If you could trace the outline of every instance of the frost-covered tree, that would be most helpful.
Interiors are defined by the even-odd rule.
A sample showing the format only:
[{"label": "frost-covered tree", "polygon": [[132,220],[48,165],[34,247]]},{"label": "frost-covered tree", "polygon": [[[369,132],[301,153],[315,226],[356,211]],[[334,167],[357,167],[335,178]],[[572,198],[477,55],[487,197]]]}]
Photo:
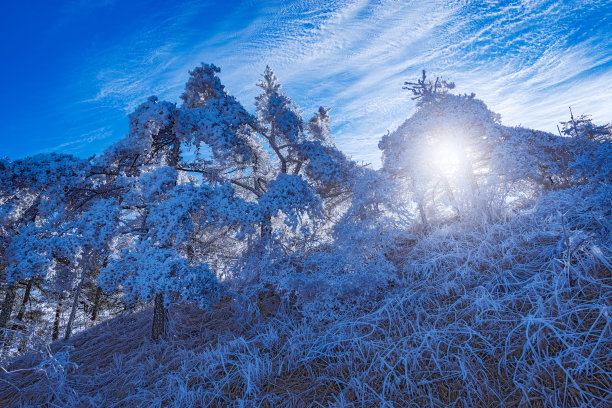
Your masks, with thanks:
[{"label": "frost-covered tree", "polygon": [[262,133],[280,164],[280,173],[286,173],[291,170],[293,174],[298,174],[301,166],[296,156],[296,146],[304,139],[304,124],[296,104],[281,91],[277,78],[268,65],[258,85],[262,90],[261,94],[256,97],[257,119],[258,130]]},{"label": "frost-covered tree", "polygon": [[449,91],[455,88],[455,83],[436,77],[435,81],[427,80],[426,71],[423,69],[421,78],[420,78],[415,81],[406,81],[403,88],[411,92],[413,95],[412,99],[417,101],[417,107],[421,107],[427,104],[436,102],[442,99],[447,95]]},{"label": "frost-covered tree", "polygon": [[604,125],[596,125],[588,115],[580,115],[576,118],[570,108],[570,120],[562,123],[561,135],[568,137],[564,164],[568,167],[564,169],[567,177],[571,178],[573,184],[583,184],[589,180],[598,179],[602,182],[609,182],[609,178],[612,173],[612,163],[610,159],[612,155],[612,125],[608,123]]},{"label": "frost-covered tree", "polygon": [[591,176],[608,172],[606,158],[610,131],[608,127],[595,125],[584,115],[565,122],[560,136],[524,128],[503,126],[498,115],[489,110],[483,102],[470,95],[454,95],[444,81],[429,82],[424,75],[419,81],[407,83],[418,101],[416,112],[395,131],[384,136],[378,145],[383,152],[383,170],[395,179],[403,183],[423,227],[428,230],[432,224],[469,217],[486,218],[505,216],[511,208],[519,208],[534,199],[543,191],[564,189],[584,182]]},{"label": "frost-covered tree", "polygon": [[[102,278],[108,288],[122,286],[136,298],[147,301],[155,294],[155,320],[161,322],[165,313],[163,295],[181,292],[165,278],[189,273],[188,267],[213,263],[219,273],[224,251],[210,253],[222,230],[227,237],[242,237],[242,242],[234,240],[232,251],[226,250],[226,259],[237,259],[242,255],[259,257],[258,252],[249,250],[248,242],[271,245],[273,240],[286,248],[296,245],[294,237],[310,237],[318,219],[329,219],[332,210],[350,194],[351,171],[357,167],[335,147],[329,137],[329,118],[327,109],[321,108],[306,125],[295,103],[284,94],[272,70],[268,67],[258,85],[263,91],[256,99],[256,113],[252,116],[225,88],[217,75],[221,70],[213,65],[203,64],[190,72],[180,106],[151,97],[130,116],[130,130],[126,138],[107,150],[99,161],[99,173],[124,185],[124,191],[129,191],[122,199],[129,239],[123,240],[125,248],[116,250],[115,257],[103,271]],[[164,250],[168,259],[176,259],[171,271],[164,267],[143,269],[134,265],[148,257],[140,255]],[[180,213],[188,223],[165,225],[157,221],[161,210],[165,214]],[[233,215],[211,216],[210,209],[222,206],[234,209]],[[149,285],[136,285],[130,282],[144,279],[148,274],[160,277],[148,280]],[[253,235],[255,223],[260,226],[259,238]],[[172,231],[159,240],[159,230]],[[208,276],[201,266],[198,273]],[[142,287],[142,292],[134,291],[134,287]],[[124,261],[133,266],[120,266]],[[191,203],[189,209],[181,203]]]},{"label": "frost-covered tree", "polygon": [[70,260],[70,264],[80,273],[77,281],[77,285],[74,291],[73,302],[69,318],[67,322],[64,339],[68,339],[71,335],[76,311],[84,284],[92,271],[99,267],[109,255],[109,249],[112,240],[118,232],[119,220],[119,208],[115,199],[100,199],[93,202],[85,210],[81,207],[81,211],[66,222],[62,229],[66,230],[57,237],[56,254]]},{"label": "frost-covered tree", "polygon": [[29,298],[35,281],[45,278],[53,263],[52,247],[49,238],[57,234],[54,229],[57,222],[66,212],[66,208],[77,198],[73,187],[82,181],[88,169],[87,161],[64,155],[39,155],[21,160],[3,163],[2,170],[2,227],[3,269],[1,274],[6,285],[6,292],[0,316],[0,328],[5,328],[12,312],[18,283],[23,282],[25,286],[22,303],[18,315],[20,321],[23,317],[26,303]]},{"label": "frost-covered tree", "polygon": [[191,181],[180,183],[177,170],[173,167],[165,166],[142,171],[136,185],[124,198],[124,204],[134,207],[138,204],[143,209],[136,224],[128,231],[130,239],[116,246],[114,255],[109,259],[107,267],[103,268],[100,278],[101,285],[108,291],[121,285],[128,300],[155,301],[153,337],[158,338],[165,330],[166,310],[172,297],[195,302],[203,307],[213,303],[221,287],[214,272],[209,268],[206,249],[199,248],[202,244],[209,245],[233,231],[237,234],[253,233],[253,225],[258,222],[258,215],[253,203],[249,203],[237,196],[229,184],[214,186],[198,185]]},{"label": "frost-covered tree", "polygon": [[[278,186],[281,180],[275,181],[281,174],[293,175],[295,180],[302,178],[313,191],[309,192],[300,187],[292,192],[294,203],[299,203],[301,193],[305,203],[313,193],[325,199],[339,196],[339,185],[355,165],[335,148],[329,137],[329,123],[328,110],[321,107],[308,124],[304,124],[296,104],[281,91],[281,86],[271,69],[267,67],[258,86],[263,90],[256,100],[256,114],[252,116],[232,97],[228,94],[216,75],[220,69],[209,65],[203,65],[192,71],[183,97],[186,122],[185,129],[190,130],[189,143],[200,149],[207,145],[210,156],[193,161],[181,169],[201,173],[207,182],[230,182],[239,194],[249,200],[260,200],[272,186]],[[269,237],[272,231],[272,217],[278,214],[281,218],[287,214],[282,210],[262,219],[262,236]],[[282,183],[293,179],[283,176]],[[292,186],[299,187],[300,183],[291,182]],[[216,124],[212,130],[210,123]]]},{"label": "frost-covered tree", "polygon": [[[66,325],[65,338],[70,338],[82,288],[88,277],[88,273],[98,265],[106,255],[107,248],[116,230],[118,209],[115,197],[117,189],[91,176],[90,162],[68,156],[47,158],[43,156],[30,165],[36,166],[36,170],[30,175],[22,171],[17,176],[20,183],[28,183],[30,189],[36,187],[36,207],[28,209],[32,215],[30,222],[22,224],[6,249],[6,258],[9,264],[6,270],[6,277],[9,282],[28,282],[23,299],[25,304],[31,291],[31,283],[35,281],[44,282],[45,290],[57,293],[60,302],[69,295],[73,297],[72,308]],[[20,311],[18,318],[24,314]]]},{"label": "frost-covered tree", "polygon": [[473,95],[458,95],[446,94],[441,98],[432,100],[422,104],[414,114],[394,132],[384,136],[379,144],[379,148],[383,151],[383,166],[386,172],[405,181],[418,211],[423,226],[427,229],[432,218],[455,216],[463,216],[477,206],[481,211],[495,196],[498,181],[492,171],[492,152],[497,142],[501,137],[499,130],[499,117],[487,109],[483,102],[475,99]]},{"label": "frost-covered tree", "polygon": [[216,74],[221,70],[213,65],[202,64],[202,66],[190,71],[190,77],[182,96],[183,101],[180,131],[187,146],[193,146],[196,150],[196,158],[181,168],[185,171],[201,173],[204,180],[210,183],[229,182],[255,196],[263,194],[263,184],[269,177],[270,166],[261,139],[256,132],[255,120],[234,97],[227,92]]},{"label": "frost-covered tree", "polygon": [[174,298],[194,301],[203,305],[213,301],[221,286],[216,278],[237,276],[236,264],[244,265],[264,252],[277,252],[283,256],[330,240],[332,228],[348,207],[358,166],[336,148],[329,135],[329,109],[320,108],[308,122],[304,121],[296,104],[284,94],[274,73],[267,67],[259,84],[262,93],[256,98],[255,113],[251,115],[225,88],[218,77],[219,67],[203,64],[190,72],[180,105],[151,97],[130,114],[128,134],[98,157],[82,160],[66,156],[41,156],[28,163],[3,161],[1,169],[12,183],[2,185],[3,281],[7,287],[0,322],[8,321],[15,297],[16,283],[46,281],[44,291],[56,299],[48,302],[55,309],[54,338],[58,337],[60,318],[69,298],[71,306],[64,337],[69,339],[83,299],[83,288],[92,286],[95,295],[93,316],[98,313],[102,289],[122,291],[127,302],[155,300],[153,337],[157,337],[164,331],[167,307]]},{"label": "frost-covered tree", "polygon": [[405,183],[423,226],[428,229],[431,223],[470,216],[498,217],[511,205],[518,205],[526,199],[533,198],[541,189],[560,188],[569,184],[571,177],[568,168],[572,154],[566,138],[524,128],[502,126],[499,115],[490,111],[483,102],[470,95],[455,95],[448,92],[452,87],[445,85],[444,81],[429,82],[424,78],[410,84],[410,89],[419,99],[416,112],[394,132],[383,137],[379,145],[383,153],[385,171]]}]

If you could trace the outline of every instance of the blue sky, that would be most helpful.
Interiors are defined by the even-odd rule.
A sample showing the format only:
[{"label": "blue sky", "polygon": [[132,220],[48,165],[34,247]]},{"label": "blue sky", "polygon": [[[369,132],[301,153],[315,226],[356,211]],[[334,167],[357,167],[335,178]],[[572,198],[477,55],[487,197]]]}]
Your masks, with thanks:
[{"label": "blue sky", "polygon": [[473,92],[502,116],[502,123],[555,131],[557,122],[568,118],[568,105],[577,113],[590,113],[597,122],[612,122],[612,3],[606,0],[500,1],[298,1],[126,1],[117,0],[25,1],[4,5],[0,23],[2,63],[0,67],[0,136],[3,148],[0,156],[17,158],[42,152],[57,151],[85,157],[100,152],[127,132],[127,114],[150,95],[177,102],[190,69],[204,61],[221,66],[221,81],[252,112],[257,82],[267,63],[275,71],[287,94],[295,100],[308,119],[320,104],[331,108],[334,138],[341,149],[353,157],[379,167],[381,156],[375,145],[385,132],[395,128],[412,113],[414,105],[402,87],[404,81],[416,78],[422,69],[455,81],[459,92]]}]

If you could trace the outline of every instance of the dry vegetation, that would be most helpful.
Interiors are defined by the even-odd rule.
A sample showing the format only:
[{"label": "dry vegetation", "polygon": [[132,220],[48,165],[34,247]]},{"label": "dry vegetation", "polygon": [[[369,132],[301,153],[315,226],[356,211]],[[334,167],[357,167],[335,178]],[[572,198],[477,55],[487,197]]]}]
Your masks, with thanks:
[{"label": "dry vegetation", "polygon": [[[249,298],[234,293],[206,313],[187,305],[174,306],[171,318],[172,326],[164,339],[156,343],[150,340],[150,308],[110,320],[79,334],[68,342],[55,342],[47,352],[32,352],[4,365],[0,384],[0,406],[99,407],[170,406],[174,407],[233,406],[434,407],[482,407],[505,406],[536,407],[604,407],[612,405],[612,333],[610,311],[612,280],[610,260],[610,208],[593,208],[589,198],[600,199],[597,191],[583,191],[579,203],[570,205],[564,192],[551,194],[520,216],[474,228],[474,220],[439,228],[403,252],[401,285],[388,289],[384,298],[372,310],[353,310],[351,314],[325,321],[300,314],[300,306],[283,301],[275,316],[264,316]],[[562,212],[551,214],[553,206]]]}]

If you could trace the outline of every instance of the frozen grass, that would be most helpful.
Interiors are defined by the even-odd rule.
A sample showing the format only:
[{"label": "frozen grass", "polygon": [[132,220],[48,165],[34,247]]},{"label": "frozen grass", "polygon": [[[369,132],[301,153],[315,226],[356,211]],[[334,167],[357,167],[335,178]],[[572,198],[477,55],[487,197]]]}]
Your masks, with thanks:
[{"label": "frozen grass", "polygon": [[67,342],[55,342],[47,352],[33,352],[6,363],[0,375],[0,406],[99,407],[241,407],[505,407],[612,407],[612,308],[612,212],[608,185],[550,193],[516,216],[491,222],[468,219],[438,228],[394,256],[400,274],[374,304],[335,319],[323,320],[304,315],[285,299],[275,317],[259,316],[255,302],[237,295],[223,299],[214,309],[204,312],[185,304],[172,308],[172,327],[161,342],[149,341],[151,309],[114,318],[82,333]]}]

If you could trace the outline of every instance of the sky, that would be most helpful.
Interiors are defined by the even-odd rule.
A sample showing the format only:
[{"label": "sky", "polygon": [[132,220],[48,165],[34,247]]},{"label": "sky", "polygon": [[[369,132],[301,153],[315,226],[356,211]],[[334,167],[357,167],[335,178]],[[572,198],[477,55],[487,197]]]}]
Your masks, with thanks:
[{"label": "sky", "polygon": [[612,4],[609,0],[437,1],[420,0],[390,1],[329,0],[271,1],[134,1],[110,0],[26,1],[5,3],[0,18],[0,92],[0,155],[14,159],[52,151],[87,157],[99,153],[128,133],[128,114],[151,95],[178,103],[190,70],[204,62],[220,66],[223,85],[252,113],[257,83],[267,64],[274,70],[287,95],[296,102],[308,120],[320,105],[331,108],[332,135],[337,145],[353,159],[380,167],[380,154],[376,144],[387,131],[392,131],[414,112],[414,102],[402,87],[405,81],[419,78],[421,70],[456,82],[458,93],[475,93],[510,126],[518,125],[554,132],[559,121],[569,120],[569,106],[577,114],[591,114],[596,123],[612,122]]}]

